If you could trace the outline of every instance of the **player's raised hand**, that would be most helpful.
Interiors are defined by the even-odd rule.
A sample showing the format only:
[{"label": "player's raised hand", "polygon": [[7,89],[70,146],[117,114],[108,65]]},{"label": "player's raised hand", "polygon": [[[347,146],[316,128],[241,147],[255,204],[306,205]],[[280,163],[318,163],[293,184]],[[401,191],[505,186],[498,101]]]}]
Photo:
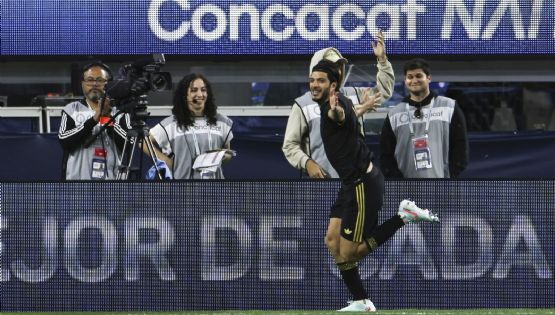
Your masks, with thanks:
[{"label": "player's raised hand", "polygon": [[336,122],[341,124],[345,119],[345,113],[343,108],[339,104],[339,92],[334,90],[331,90],[329,99],[330,105],[330,109],[328,113],[328,117],[332,120]]},{"label": "player's raised hand", "polygon": [[339,92],[332,90],[330,90],[330,98],[329,100],[330,104],[330,108],[333,112],[334,111],[337,109],[339,100]]}]

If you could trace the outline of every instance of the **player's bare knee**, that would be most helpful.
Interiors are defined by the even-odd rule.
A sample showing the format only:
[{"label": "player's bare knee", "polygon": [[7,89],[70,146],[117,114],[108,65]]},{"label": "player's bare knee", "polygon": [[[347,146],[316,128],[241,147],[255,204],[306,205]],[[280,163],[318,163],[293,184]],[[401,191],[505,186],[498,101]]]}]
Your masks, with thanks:
[{"label": "player's bare knee", "polygon": [[327,233],[324,239],[325,244],[328,248],[337,247],[339,242],[339,239],[333,235]]},{"label": "player's bare knee", "polygon": [[341,246],[339,251],[340,253],[341,258],[342,257],[344,261],[354,261],[358,260],[356,247],[348,246]]}]

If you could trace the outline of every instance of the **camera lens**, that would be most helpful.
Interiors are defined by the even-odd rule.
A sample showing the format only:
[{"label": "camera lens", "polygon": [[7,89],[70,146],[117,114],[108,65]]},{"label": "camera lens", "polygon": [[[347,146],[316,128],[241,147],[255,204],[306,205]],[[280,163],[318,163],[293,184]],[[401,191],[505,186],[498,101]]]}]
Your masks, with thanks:
[{"label": "camera lens", "polygon": [[154,73],[151,78],[151,86],[153,91],[160,91],[171,90],[171,77],[169,73],[161,72],[157,72],[159,73]]}]

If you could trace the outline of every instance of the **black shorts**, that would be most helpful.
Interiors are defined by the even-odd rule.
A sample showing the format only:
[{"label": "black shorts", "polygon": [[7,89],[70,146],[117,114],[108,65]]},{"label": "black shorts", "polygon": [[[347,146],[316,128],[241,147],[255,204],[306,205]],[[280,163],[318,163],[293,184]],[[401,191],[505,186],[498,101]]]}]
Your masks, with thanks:
[{"label": "black shorts", "polygon": [[344,238],[354,242],[361,242],[370,235],[372,231],[376,228],[378,221],[378,215],[383,203],[384,185],[384,177],[380,170],[374,165],[372,171],[366,174],[358,181],[350,185],[343,184],[336,200],[331,209],[330,218],[342,218],[341,230],[341,234]]}]

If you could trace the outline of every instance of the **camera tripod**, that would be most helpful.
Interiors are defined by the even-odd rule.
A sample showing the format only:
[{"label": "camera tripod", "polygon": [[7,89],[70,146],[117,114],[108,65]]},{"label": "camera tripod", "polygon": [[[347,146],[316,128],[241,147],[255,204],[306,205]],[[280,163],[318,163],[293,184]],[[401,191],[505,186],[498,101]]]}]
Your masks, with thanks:
[{"label": "camera tripod", "polygon": [[[130,108],[129,113],[131,117],[131,129],[128,130],[122,152],[122,156],[119,160],[118,172],[116,178],[117,180],[140,179],[140,172],[142,168],[142,159],[140,159],[140,165],[137,169],[132,167],[136,149],[139,148],[140,152],[139,156],[142,156],[143,152],[147,152],[155,167],[157,176],[159,180],[163,179],[161,171],[157,165],[157,159],[153,143],[149,136],[149,131],[150,129],[144,120],[150,114],[146,111],[148,102],[145,94],[138,97],[136,103],[126,107]],[[136,172],[136,178],[130,178],[130,175],[134,172]],[[147,151],[142,148],[146,144]]]}]

